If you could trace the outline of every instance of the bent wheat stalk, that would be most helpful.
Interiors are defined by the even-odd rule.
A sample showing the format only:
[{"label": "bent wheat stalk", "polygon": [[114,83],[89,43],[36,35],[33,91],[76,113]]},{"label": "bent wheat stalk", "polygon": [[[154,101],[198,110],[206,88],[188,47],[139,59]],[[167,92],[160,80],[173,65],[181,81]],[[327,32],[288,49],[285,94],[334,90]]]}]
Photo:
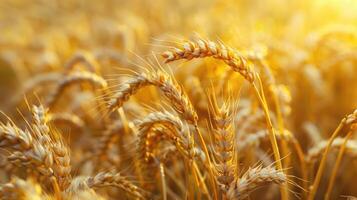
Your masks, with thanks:
[{"label": "bent wheat stalk", "polygon": [[[237,52],[223,45],[218,45],[213,42],[208,42],[202,39],[199,39],[198,42],[191,41],[184,44],[183,49],[176,48],[172,51],[165,51],[162,55],[166,60],[166,62],[169,62],[182,59],[189,59],[195,58],[208,57],[213,56],[213,58],[219,59],[224,61],[235,71],[241,74],[245,79],[251,83],[253,87],[260,104],[262,107],[265,115],[267,127],[269,131],[269,136],[272,146],[277,167],[280,171],[283,169],[278,145],[276,139],[276,132],[274,127],[272,123],[267,102],[265,98],[263,87],[259,74],[255,73],[252,69],[252,63],[248,61],[242,56],[236,53]],[[284,200],[288,199],[288,188],[285,184],[281,191],[282,193],[282,197]],[[259,90],[257,86],[254,82],[255,78],[258,80]],[[201,137],[200,139],[202,142],[203,140]]]},{"label": "bent wheat stalk", "polygon": [[336,161],[331,174],[332,174],[329,181],[327,191],[325,194],[325,200],[329,200],[331,197],[331,195],[333,188],[334,183],[336,179],[338,169],[342,161],[343,157],[344,154],[346,149],[346,145],[348,141],[352,135],[352,134],[351,130],[345,137],[342,145],[340,148],[338,155],[336,159]]},{"label": "bent wheat stalk", "polygon": [[312,187],[311,185],[311,190],[308,197],[308,200],[314,200],[319,184],[321,180],[322,174],[325,168],[327,159],[327,156],[329,152],[334,140],[337,136],[340,131],[343,127],[351,125],[355,123],[357,123],[357,108],[353,113],[348,115],[342,119],[340,123],[333,133],[329,140],[325,149],[319,166],[318,171],[315,178]]}]

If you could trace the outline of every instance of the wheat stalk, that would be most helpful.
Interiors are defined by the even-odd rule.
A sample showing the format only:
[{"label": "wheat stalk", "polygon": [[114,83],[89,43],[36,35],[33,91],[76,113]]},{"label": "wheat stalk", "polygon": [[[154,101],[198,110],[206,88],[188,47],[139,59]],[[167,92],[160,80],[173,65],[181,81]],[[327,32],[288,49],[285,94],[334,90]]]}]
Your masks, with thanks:
[{"label": "wheat stalk", "polygon": [[345,137],[342,145],[341,146],[332,171],[330,179],[328,184],[327,191],[325,194],[325,200],[326,200],[330,199],[333,188],[333,186],[337,176],[337,172],[340,165],[342,161],[343,157],[344,154],[346,149],[346,145],[348,141],[352,135],[352,134],[351,130]]},{"label": "wheat stalk", "polygon": [[324,150],[320,164],[315,178],[312,187],[311,185],[311,190],[308,197],[309,200],[313,200],[317,191],[317,189],[320,183],[323,171],[324,171],[326,164],[327,157],[334,140],[338,135],[342,128],[346,126],[354,126],[357,120],[357,108],[353,113],[349,114],[343,118],[333,133],[328,141],[325,149]]}]

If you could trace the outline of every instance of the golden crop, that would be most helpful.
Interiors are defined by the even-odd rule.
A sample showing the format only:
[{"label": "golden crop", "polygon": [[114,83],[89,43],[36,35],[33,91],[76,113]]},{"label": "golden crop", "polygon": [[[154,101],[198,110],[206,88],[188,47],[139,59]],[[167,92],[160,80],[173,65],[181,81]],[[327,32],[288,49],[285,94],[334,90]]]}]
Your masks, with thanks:
[{"label": "golden crop", "polygon": [[53,199],[59,200],[120,199],[150,199],[154,200],[189,199],[227,200],[240,199],[280,199],[284,200],[305,199],[356,199],[357,155],[357,0],[183,0],[179,1],[167,0],[0,0],[0,199],[22,200]]}]

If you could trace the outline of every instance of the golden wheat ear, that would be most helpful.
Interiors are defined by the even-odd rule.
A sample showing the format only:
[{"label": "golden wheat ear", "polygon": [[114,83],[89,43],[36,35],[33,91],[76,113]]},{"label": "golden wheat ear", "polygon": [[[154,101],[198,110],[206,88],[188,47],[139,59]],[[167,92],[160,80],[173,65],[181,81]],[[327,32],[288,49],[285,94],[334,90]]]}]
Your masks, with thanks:
[{"label": "golden wheat ear", "polygon": [[64,67],[65,69],[65,74],[69,74],[72,73],[79,64],[81,64],[87,69],[85,70],[93,73],[99,72],[99,65],[96,60],[94,56],[93,56],[88,52],[83,51],[79,51],[73,55],[67,62]]},{"label": "golden wheat ear", "polygon": [[162,57],[165,58],[165,62],[168,63],[174,61],[183,59],[190,60],[194,58],[211,57],[224,61],[228,65],[235,71],[241,74],[244,78],[250,82],[253,82],[255,76],[252,68],[252,64],[244,57],[232,48],[226,46],[222,43],[218,44],[212,41],[209,41],[199,38],[197,40],[185,42],[180,47],[176,47],[171,50],[166,51],[162,53]]},{"label": "golden wheat ear", "polygon": [[244,199],[248,197],[250,193],[259,188],[260,187],[267,185],[272,183],[282,185],[280,184],[287,183],[288,179],[284,173],[284,172],[277,170],[274,168],[270,166],[264,168],[260,166],[257,167],[248,169],[244,174],[244,175],[230,185],[230,187],[227,193],[228,198],[231,199]]},{"label": "golden wheat ear", "polygon": [[107,87],[107,81],[100,76],[97,75],[93,73],[82,71],[84,72],[74,72],[66,76],[62,79],[59,80],[57,86],[49,96],[46,102],[47,107],[52,108],[56,103],[65,90],[67,88],[74,85],[82,83],[88,83],[95,87],[98,87],[103,89]]},{"label": "golden wheat ear", "polygon": [[141,120],[137,120],[136,123],[139,130],[138,150],[143,160],[149,160],[148,156],[151,155],[152,149],[149,147],[153,146],[157,146],[156,142],[160,142],[160,140],[168,140],[171,144],[175,146],[180,153],[185,157],[189,159],[194,159],[195,155],[195,151],[191,142],[192,140],[190,135],[184,133],[185,130],[183,124],[179,118],[175,116],[168,112],[155,112],[150,114]]},{"label": "golden wheat ear", "polygon": [[53,183],[55,188],[58,183],[59,190],[64,190],[70,182],[71,176],[70,156],[68,147],[64,143],[62,137],[55,131],[48,126],[47,121],[48,120],[47,111],[43,106],[33,106],[32,112],[33,114],[33,124],[29,125],[29,130],[23,130],[16,126],[13,122],[9,122],[6,124],[0,123],[0,142],[3,148],[9,150],[8,161],[16,165],[27,167],[38,173],[45,178],[47,182]]},{"label": "golden wheat ear", "polygon": [[148,192],[140,188],[134,184],[130,181],[129,181],[128,177],[124,176],[120,173],[110,172],[101,172],[93,176],[85,177],[79,177],[73,181],[73,184],[68,188],[68,192],[75,193],[73,192],[78,192],[87,190],[89,188],[93,188],[114,187],[119,188],[127,194],[138,199],[143,200],[150,199],[151,194]]},{"label": "golden wheat ear", "polygon": [[197,115],[190,100],[179,84],[167,73],[161,70],[156,71],[152,71],[147,73],[143,73],[139,75],[137,75],[133,78],[125,83],[123,83],[119,89],[110,100],[108,104],[109,110],[113,111],[119,108],[128,100],[130,96],[134,95],[138,90],[150,85],[157,87],[169,101],[173,109],[183,117],[187,121],[192,124],[196,124],[198,119]]},{"label": "golden wheat ear", "polygon": [[208,96],[209,96],[210,114],[211,130],[213,138],[213,147],[214,152],[215,164],[216,180],[222,191],[226,194],[229,188],[231,183],[237,178],[236,175],[237,171],[235,146],[236,140],[233,123],[233,117],[234,113],[232,104],[229,100],[225,100],[221,106],[218,103],[217,97],[211,91]]}]

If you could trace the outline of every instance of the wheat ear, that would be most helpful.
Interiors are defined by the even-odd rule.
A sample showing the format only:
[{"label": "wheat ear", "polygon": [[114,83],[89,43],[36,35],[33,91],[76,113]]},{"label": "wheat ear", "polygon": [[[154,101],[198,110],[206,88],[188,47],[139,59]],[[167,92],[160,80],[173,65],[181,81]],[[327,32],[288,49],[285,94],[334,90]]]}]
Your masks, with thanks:
[{"label": "wheat ear", "polygon": [[190,123],[193,124],[197,123],[198,118],[193,106],[188,97],[181,87],[170,75],[160,69],[159,71],[147,73],[143,73],[137,76],[123,84],[121,86],[114,96],[110,100],[108,104],[110,110],[112,111],[121,107],[125,101],[129,100],[129,97],[136,93],[140,89],[146,86],[151,85],[155,86],[161,91],[170,102],[175,111],[179,113],[182,117]]},{"label": "wheat ear", "polygon": [[183,125],[179,118],[166,111],[167,112],[159,112],[151,113],[143,119],[135,122],[139,130],[138,152],[141,156],[147,163],[150,158],[150,152],[152,152],[152,148],[156,145],[156,142],[160,142],[161,139],[166,139],[170,141],[176,147],[179,152],[183,153],[183,156],[187,156],[187,157],[192,159],[195,154],[192,143],[190,143],[191,139],[190,136],[185,135]]},{"label": "wheat ear", "polygon": [[70,172],[71,170],[69,162],[70,158],[68,148],[64,145],[61,136],[51,131],[47,124],[47,119],[46,110],[41,106],[34,106],[33,113],[34,122],[31,127],[31,132],[27,130],[22,130],[12,123],[0,124],[0,146],[9,150],[10,150],[10,155],[8,156],[8,160],[16,165],[27,166],[35,166],[35,170],[52,182],[55,177],[55,184],[59,183],[60,189],[65,189],[68,185],[71,179]]},{"label": "wheat ear", "polygon": [[85,180],[85,184],[90,188],[95,188],[112,186],[117,187],[136,198],[144,200],[144,199],[148,199],[149,193],[138,187],[132,183],[125,177],[123,176],[119,173],[106,172],[102,172],[92,177],[90,177]]},{"label": "wheat ear", "polygon": [[122,84],[120,86],[118,90],[113,97],[109,100],[108,105],[110,111],[113,111],[121,107],[122,107],[123,103],[127,101],[128,99],[142,88],[151,84],[147,77],[147,74],[143,73],[137,75],[133,78]]},{"label": "wheat ear", "polygon": [[41,134],[36,135],[49,135],[51,140],[47,141],[53,156],[53,165],[54,175],[56,178],[59,185],[62,190],[68,187],[69,183],[70,185],[71,177],[70,153],[68,148],[63,141],[62,137],[57,132],[53,131],[50,134],[50,128],[48,125],[48,120],[47,109],[42,106],[33,106],[33,111],[34,125],[33,130]]},{"label": "wheat ear", "polygon": [[345,117],[346,121],[345,119],[345,124],[346,126],[356,124],[357,122],[357,109],[355,110],[354,111],[354,112],[350,114]]},{"label": "wheat ear", "polygon": [[250,168],[245,174],[236,181],[231,184],[227,194],[228,199],[244,199],[248,197],[250,193],[257,189],[257,188],[273,183],[281,185],[282,184],[287,182],[288,180],[285,174],[281,171],[274,169],[276,168],[270,167],[266,167],[264,168],[260,166],[259,166],[255,168]]},{"label": "wheat ear", "polygon": [[225,193],[228,190],[230,185],[236,178],[235,174],[236,174],[237,167],[235,163],[235,150],[234,146],[235,142],[235,136],[233,128],[233,114],[229,102],[225,102],[221,107],[218,106],[216,98],[213,94],[209,99],[210,105],[211,105],[212,115],[211,119],[213,135],[215,140],[214,145],[214,152],[216,163],[216,168],[217,180],[218,184]]},{"label": "wheat ear", "polygon": [[96,86],[102,88],[106,88],[107,86],[107,82],[101,77],[93,73],[82,71],[84,72],[74,72],[72,73],[60,80],[57,86],[49,97],[48,96],[47,105],[48,107],[52,107],[58,100],[63,93],[66,88],[76,84],[83,83],[89,83],[94,86]]},{"label": "wheat ear", "polygon": [[71,73],[78,64],[83,63],[87,70],[93,73],[96,73],[99,69],[99,64],[98,64],[93,56],[86,52],[81,51],[76,53],[69,59],[67,63],[65,63],[65,73],[67,74]]},{"label": "wheat ear", "polygon": [[235,71],[241,74],[244,78],[250,82],[254,82],[254,73],[252,70],[252,64],[244,57],[236,51],[231,48],[226,46],[222,43],[218,44],[214,42],[201,39],[196,39],[198,40],[185,42],[182,46],[165,52],[161,54],[165,59],[165,63],[171,62],[176,60],[185,59],[190,60],[194,58],[211,57],[217,59],[222,60],[228,65]]},{"label": "wheat ear", "polygon": [[[145,79],[142,81],[149,84],[144,84],[141,86],[150,85],[154,85],[162,91],[164,95],[169,101],[176,112],[184,119],[190,124],[193,125],[202,145],[208,165],[209,165],[210,177],[211,182],[214,188],[215,197],[217,197],[216,187],[213,179],[214,177],[212,169],[212,165],[210,160],[209,153],[202,135],[198,127],[198,117],[196,111],[195,111],[191,102],[186,94],[182,88],[170,75],[160,69],[159,71],[152,72],[149,74],[142,75],[139,77]],[[134,91],[130,86],[130,84],[126,84],[126,88],[119,90],[109,102],[109,107],[112,111],[118,108],[122,105],[123,100],[128,99],[137,89],[136,87]],[[125,99],[121,97],[126,97]],[[127,98],[127,94],[129,94]]]},{"label": "wheat ear", "polygon": [[0,126],[0,147],[10,150],[10,154],[8,157],[8,161],[16,165],[27,166],[35,166],[35,170],[36,170],[42,175],[50,179],[54,174],[52,166],[53,164],[53,155],[50,148],[48,144],[49,138],[48,136],[34,136],[27,130],[23,130],[19,129],[15,124],[9,123],[5,124],[1,123]]},{"label": "wheat ear", "polygon": [[[253,64],[245,59],[243,56],[239,55],[234,51],[230,48],[228,48],[223,45],[218,45],[213,42],[208,42],[199,38],[198,42],[188,42],[183,45],[183,48],[176,48],[172,51],[167,51],[162,54],[163,57],[166,58],[166,62],[168,62],[180,59],[188,59],[213,56],[215,58],[223,60],[228,65],[235,71],[241,74],[244,78],[250,82],[253,87],[257,97],[263,109],[265,115],[266,121],[267,126],[269,131],[269,137],[271,142],[274,155],[278,169],[282,170],[283,166],[282,166],[280,154],[278,145],[276,139],[276,132],[271,120],[269,110],[268,104],[265,97],[263,86],[262,82],[259,76],[259,74],[255,73],[252,69]],[[288,189],[285,184],[281,191],[283,200],[288,200]],[[208,162],[210,162],[207,149],[205,146],[204,141],[200,134],[198,134],[208,158]],[[253,80],[257,79],[259,84],[259,89]]]}]

